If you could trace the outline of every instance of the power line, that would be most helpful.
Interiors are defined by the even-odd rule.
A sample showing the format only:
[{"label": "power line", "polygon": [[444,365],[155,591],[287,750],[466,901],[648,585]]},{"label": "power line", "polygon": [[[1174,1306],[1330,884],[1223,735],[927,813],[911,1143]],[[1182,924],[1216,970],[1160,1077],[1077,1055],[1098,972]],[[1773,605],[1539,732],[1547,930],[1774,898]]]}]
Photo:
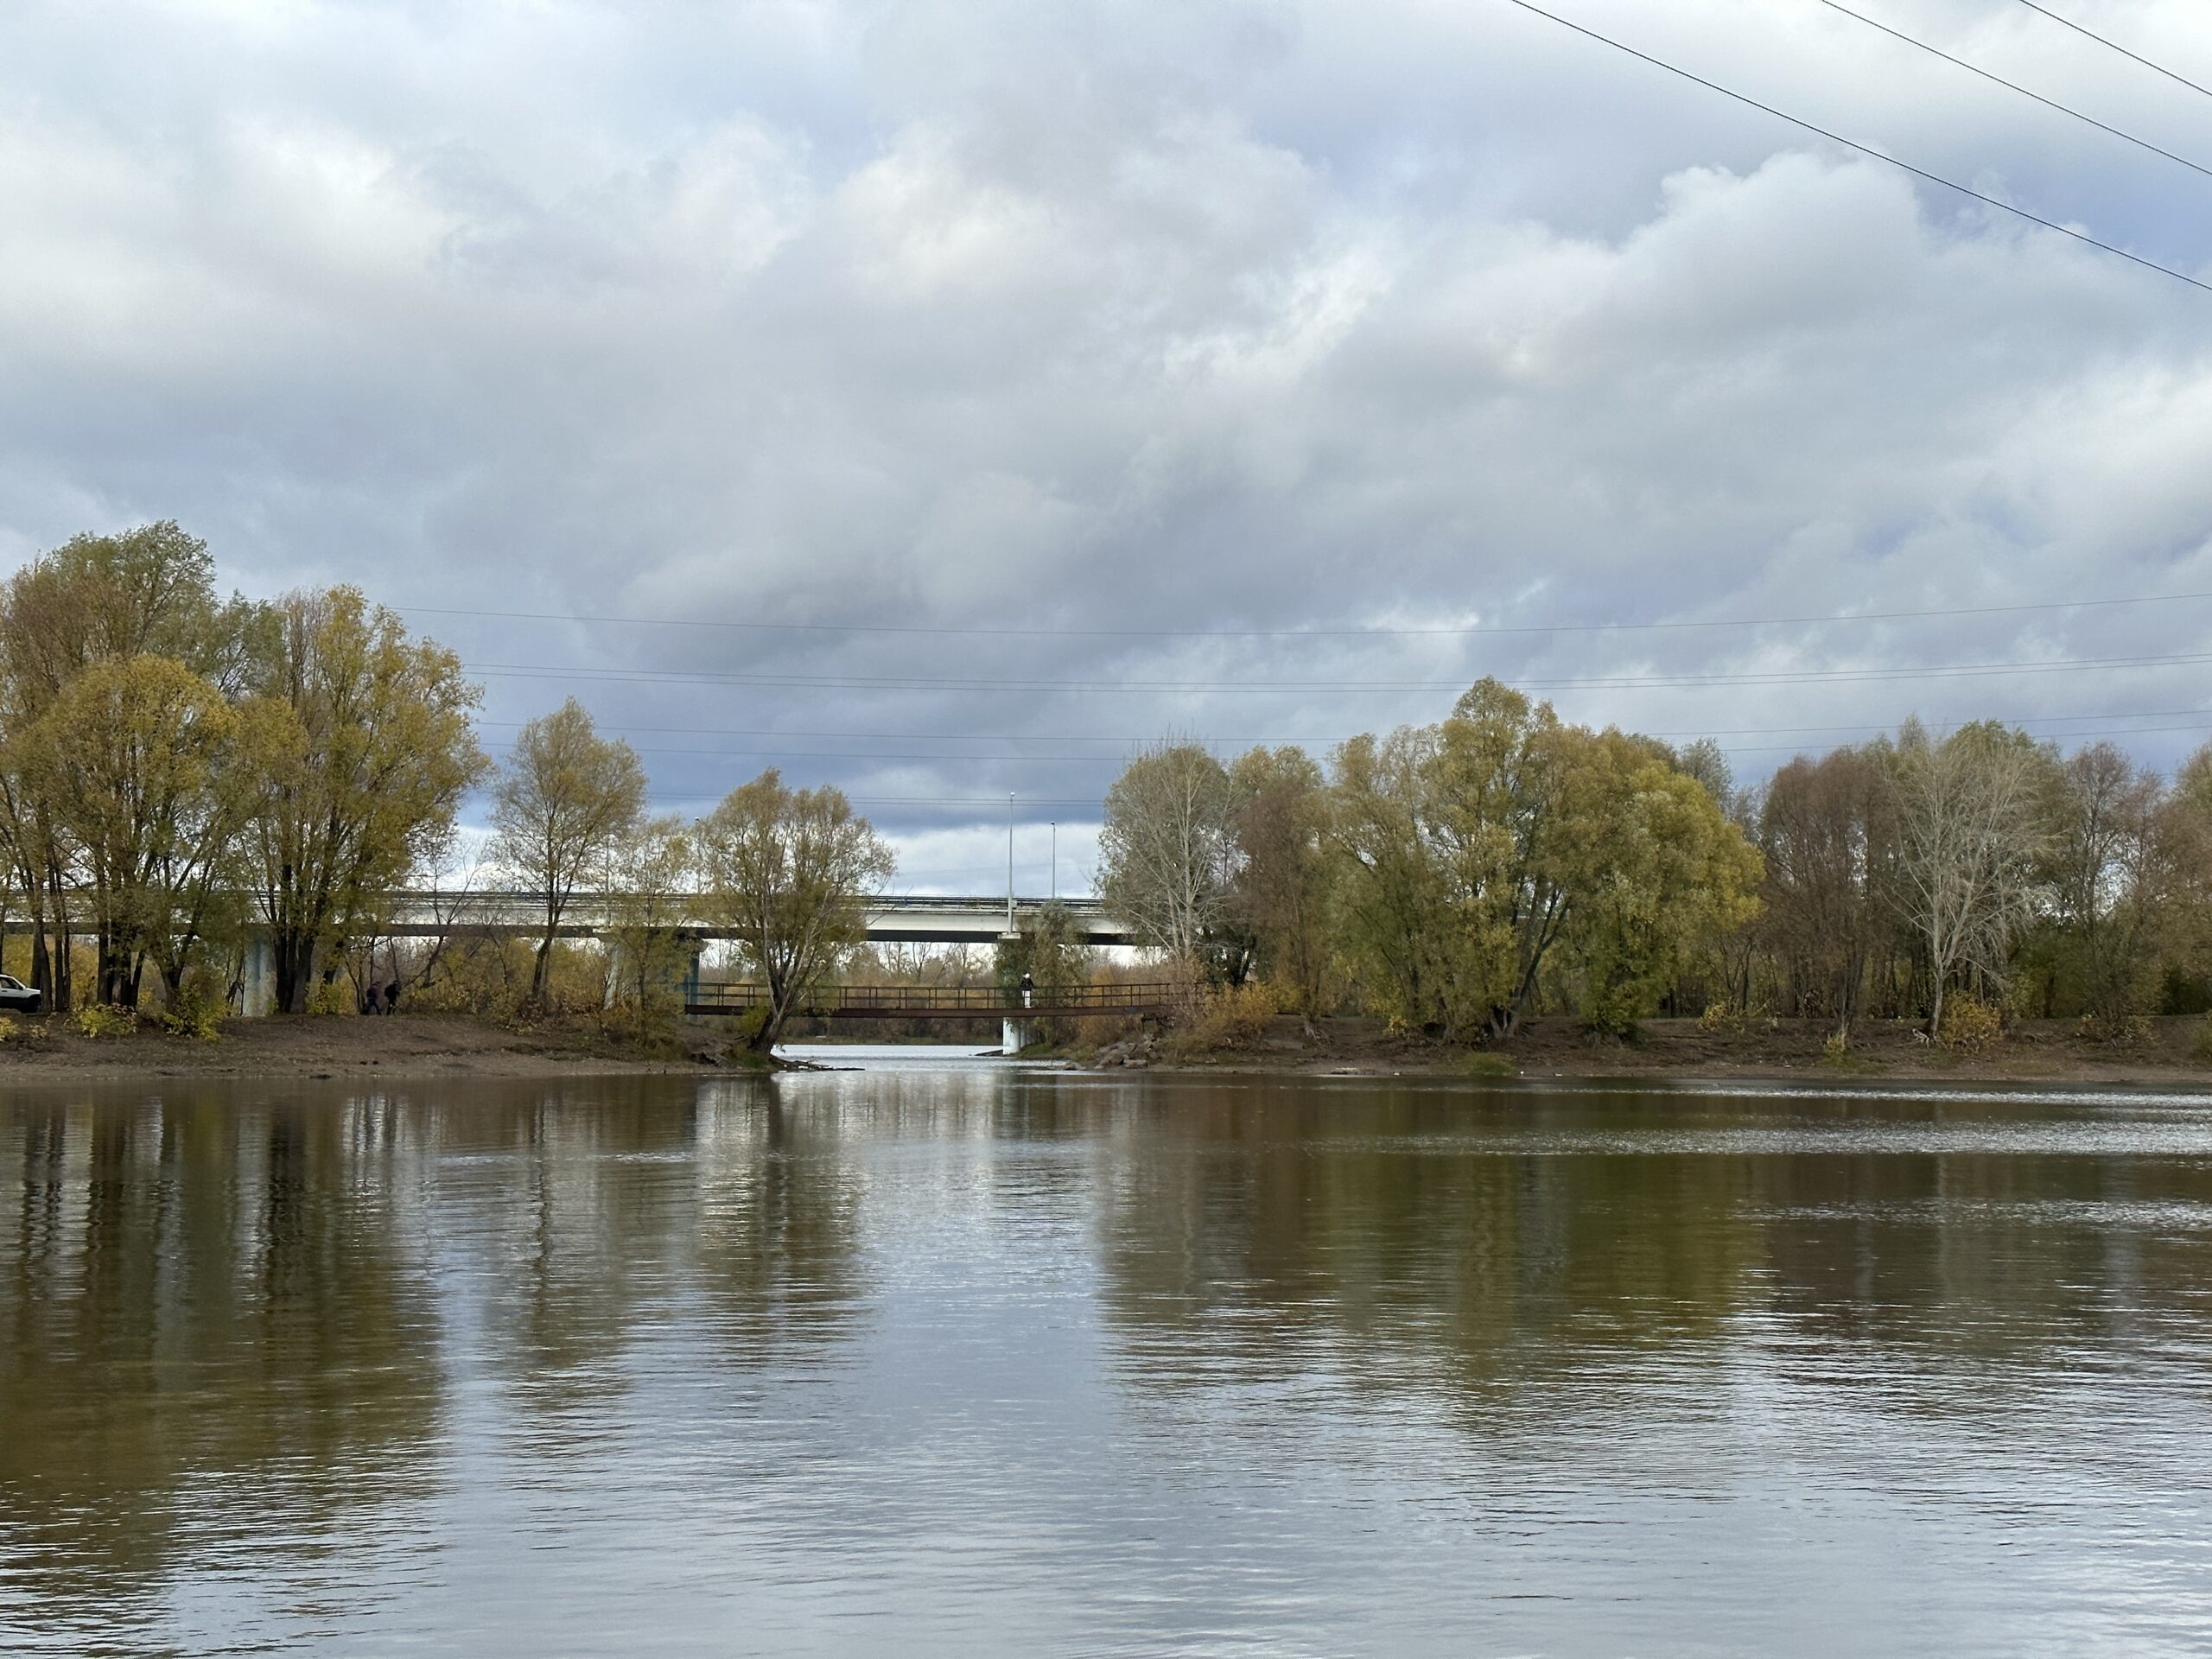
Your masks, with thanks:
[{"label": "power line", "polygon": [[2212,283],[2033,213],[1889,155],[1735,91],[1533,3],[1533,0],[1504,0],[1509,3],[1659,68],[1869,157],[1890,164],[1922,179],[2210,294]]},{"label": "power line", "polygon": [[2201,94],[2212,98],[2212,91],[2144,56],[2031,0],[2018,0],[2028,9],[2088,38],[2097,43]]},{"label": "power line", "polygon": [[1458,637],[1680,631],[1699,629],[1821,625],[2024,613],[2152,604],[2171,604],[2212,599],[2210,591],[1998,605],[1775,617],[1571,624],[1408,627],[1177,630],[1173,629],[1068,628],[779,622],[595,613],[505,611],[465,607],[400,606],[391,607],[405,614],[620,626],[704,628],[772,632],[1033,638],[1161,639],[1299,639]]},{"label": "power line", "polygon": [[[1145,744],[1159,741],[1160,734],[1129,736],[1052,733],[853,732],[625,725],[613,728],[626,733],[746,738],[785,738],[864,741],[1079,742],[1120,745]],[[2101,711],[2084,714],[1998,716],[1983,714],[1961,717],[1920,716],[1935,725],[1957,724],[1961,719],[1994,719],[2009,725],[2129,720],[2175,719],[2212,715],[2212,708],[2144,711]],[[1728,728],[1703,728],[1644,733],[1664,739],[1846,732],[1887,728],[1907,716],[1888,721],[1835,726],[1792,726]],[[1345,741],[1342,736],[1194,734],[1179,740],[1202,745],[1329,746]],[[518,728],[526,721],[478,721],[479,728]],[[912,756],[916,759],[990,759],[995,757],[966,755]],[[670,749],[647,752],[718,753],[720,750]],[[1101,759],[1111,756],[1020,758]],[[741,753],[766,753],[770,751],[734,751]]]},{"label": "power line", "polygon": [[2211,178],[2212,169],[2041,94],[1840,3],[1840,0],[1818,0],[1819,3],[1949,63],[2102,131]]},{"label": "power line", "polygon": [[[1290,691],[1378,694],[1463,690],[1462,680],[1384,681],[1166,681],[996,680],[893,677],[756,675],[669,671],[621,671],[538,664],[466,664],[465,671],[485,677],[551,678],[588,683],[727,686],[756,689],[831,689],[950,692],[1058,691],[1153,695],[1198,692],[1224,695],[1281,695]],[[1788,671],[1769,671],[1518,681],[1518,690],[1540,691],[1573,689],[1644,689],[1860,683],[2198,665],[2212,661],[2212,654],[2191,653],[2108,658],[1926,665],[1920,667]]]}]

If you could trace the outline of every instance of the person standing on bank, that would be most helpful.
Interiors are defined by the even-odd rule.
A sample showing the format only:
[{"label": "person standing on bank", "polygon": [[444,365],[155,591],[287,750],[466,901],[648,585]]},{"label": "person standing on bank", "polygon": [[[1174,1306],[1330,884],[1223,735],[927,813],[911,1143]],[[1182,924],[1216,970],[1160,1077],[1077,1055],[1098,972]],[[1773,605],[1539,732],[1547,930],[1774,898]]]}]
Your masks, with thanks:
[{"label": "person standing on bank", "polygon": [[396,1014],[401,993],[401,982],[396,978],[386,988],[385,1012],[388,1016]]}]

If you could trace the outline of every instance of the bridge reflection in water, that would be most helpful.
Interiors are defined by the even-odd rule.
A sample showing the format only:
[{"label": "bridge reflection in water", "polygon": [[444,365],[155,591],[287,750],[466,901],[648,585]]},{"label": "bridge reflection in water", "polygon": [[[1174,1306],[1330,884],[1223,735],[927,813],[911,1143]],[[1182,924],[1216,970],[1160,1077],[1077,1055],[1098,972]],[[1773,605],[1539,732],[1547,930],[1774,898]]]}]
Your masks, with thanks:
[{"label": "bridge reflection in water", "polygon": [[[1042,1018],[1156,1014],[1166,1012],[1177,987],[1171,983],[1108,982],[1033,993],[1029,1001],[994,987],[847,986],[828,988],[810,995],[796,1012],[805,1017],[830,1020]],[[686,1012],[692,1015],[740,1014],[768,1003],[767,988],[753,983],[702,982],[686,988]]]}]

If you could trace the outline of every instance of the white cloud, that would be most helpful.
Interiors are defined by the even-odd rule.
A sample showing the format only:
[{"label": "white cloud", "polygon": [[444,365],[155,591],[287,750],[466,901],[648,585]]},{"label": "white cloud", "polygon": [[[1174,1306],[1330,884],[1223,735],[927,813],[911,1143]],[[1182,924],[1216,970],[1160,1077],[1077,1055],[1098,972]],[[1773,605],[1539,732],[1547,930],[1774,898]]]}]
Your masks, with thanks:
[{"label": "white cloud", "polygon": [[[882,801],[1031,798],[1076,819],[1133,742],[1155,732],[1315,740],[1439,712],[1476,672],[1547,681],[2194,651],[2212,605],[1745,631],[1366,639],[1176,639],[1116,631],[1650,621],[1995,604],[2207,588],[2208,296],[1854,156],[1520,14],[1433,4],[224,6],[143,3],[96,22],[72,6],[30,3],[0,19],[0,555],[21,558],[81,527],[174,515],[209,537],[234,581],[255,591],[342,576],[397,604],[992,632],[963,636],[589,626],[424,615],[474,663],[812,677],[810,684],[578,686],[608,723],[636,729],[664,796],[709,798],[773,750]],[[1781,105],[2173,264],[2212,257],[2195,179],[1812,8],[1580,0],[1576,15]],[[2194,708],[2191,670],[1726,689],[1561,689],[1569,713],[1667,730],[1730,729],[1756,772],[1783,723]],[[2193,131],[2166,94],[2014,6],[1951,0],[1918,18],[1932,40],[2181,147]],[[2147,0],[2110,23],[2179,65],[2212,65],[2212,15]],[[499,674],[487,715],[512,723],[572,688]],[[930,851],[944,824],[963,808],[883,806],[915,859]],[[1061,680],[1214,689],[1051,690]],[[2142,746],[2164,760],[2194,740],[2165,733]]]}]

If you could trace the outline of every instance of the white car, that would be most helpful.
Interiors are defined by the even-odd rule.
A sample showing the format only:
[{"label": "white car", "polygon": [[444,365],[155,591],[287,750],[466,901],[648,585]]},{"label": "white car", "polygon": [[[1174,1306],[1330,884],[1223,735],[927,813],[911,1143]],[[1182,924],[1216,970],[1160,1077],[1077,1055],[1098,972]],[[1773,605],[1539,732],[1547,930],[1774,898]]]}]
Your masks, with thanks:
[{"label": "white car", "polygon": [[36,1014],[41,1010],[43,993],[10,976],[0,974],[0,1010]]}]

